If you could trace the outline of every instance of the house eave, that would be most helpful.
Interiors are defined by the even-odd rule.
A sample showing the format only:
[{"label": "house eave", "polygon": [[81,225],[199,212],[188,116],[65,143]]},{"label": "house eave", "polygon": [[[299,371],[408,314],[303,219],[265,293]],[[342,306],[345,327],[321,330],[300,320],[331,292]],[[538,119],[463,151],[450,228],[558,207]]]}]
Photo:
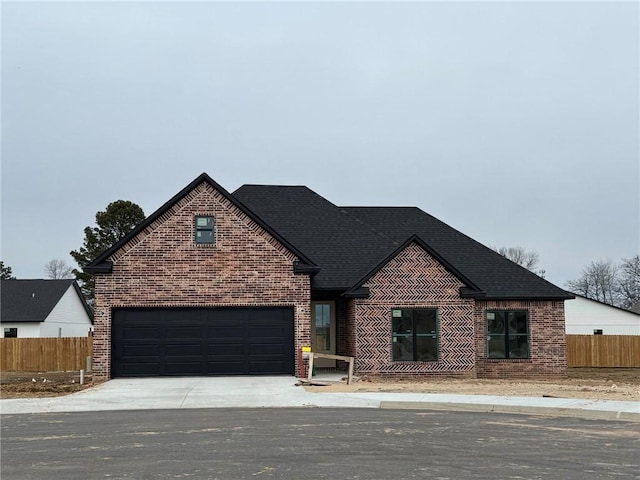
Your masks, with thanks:
[{"label": "house eave", "polygon": [[113,262],[109,261],[104,261],[94,265],[93,264],[83,267],[83,271],[86,273],[95,274],[112,273]]},{"label": "house eave", "polygon": [[481,299],[485,299],[486,295],[486,292],[464,286],[459,288],[460,297],[463,298]]},{"label": "house eave", "polygon": [[557,295],[547,296],[498,296],[494,295],[492,296],[487,296],[480,299],[480,300],[495,301],[559,301],[570,300],[576,297],[572,295],[561,296]]},{"label": "house eave", "polygon": [[342,294],[343,297],[348,298],[368,298],[370,294],[370,291],[368,287],[360,287],[358,288],[349,290]]},{"label": "house eave", "polygon": [[312,277],[320,271],[320,267],[303,262],[298,261],[294,262],[293,270],[295,274],[310,274]]}]

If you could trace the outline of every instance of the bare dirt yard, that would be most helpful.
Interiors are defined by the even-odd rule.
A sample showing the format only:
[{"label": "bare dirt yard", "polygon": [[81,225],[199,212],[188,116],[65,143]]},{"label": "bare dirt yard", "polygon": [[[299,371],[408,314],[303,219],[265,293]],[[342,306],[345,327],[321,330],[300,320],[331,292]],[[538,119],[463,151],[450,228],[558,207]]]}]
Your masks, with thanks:
[{"label": "bare dirt yard", "polygon": [[[526,396],[538,397],[543,396],[611,400],[640,401],[640,368],[569,368],[567,377],[550,379],[463,379],[452,377],[434,377],[425,379],[401,381],[378,377],[365,377],[349,386],[343,381],[324,386],[307,386],[308,391],[335,392],[402,392]],[[61,396],[76,392],[92,386],[90,375],[85,375],[85,385],[80,385],[79,372],[0,372],[0,398],[19,398]]]},{"label": "bare dirt yard", "polygon": [[567,376],[563,378],[543,379],[464,379],[452,377],[435,377],[402,381],[381,377],[365,377],[348,386],[345,381],[324,386],[306,386],[307,391],[330,392],[404,392],[427,393],[445,393],[469,395],[489,395],[574,398],[608,400],[640,401],[640,368],[569,368]]},{"label": "bare dirt yard", "polygon": [[0,399],[13,398],[46,397],[66,395],[72,393],[91,387],[91,375],[84,375],[84,384],[80,385],[80,375],[78,371],[72,372],[0,372]]}]

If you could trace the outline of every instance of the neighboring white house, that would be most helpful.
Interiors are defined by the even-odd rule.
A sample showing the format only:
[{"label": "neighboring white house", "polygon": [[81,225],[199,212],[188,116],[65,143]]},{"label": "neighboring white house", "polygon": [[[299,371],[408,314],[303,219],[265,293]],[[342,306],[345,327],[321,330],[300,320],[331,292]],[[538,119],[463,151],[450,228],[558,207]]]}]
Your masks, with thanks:
[{"label": "neighboring white house", "polygon": [[612,335],[640,335],[640,314],[613,306],[575,294],[576,299],[565,301],[565,334],[591,335],[595,334]]},{"label": "neighboring white house", "polygon": [[0,333],[3,338],[16,337],[20,338],[47,337],[75,337],[88,336],[92,329],[93,321],[92,311],[86,302],[75,280],[13,280],[3,280],[0,284],[1,311],[0,322]]}]

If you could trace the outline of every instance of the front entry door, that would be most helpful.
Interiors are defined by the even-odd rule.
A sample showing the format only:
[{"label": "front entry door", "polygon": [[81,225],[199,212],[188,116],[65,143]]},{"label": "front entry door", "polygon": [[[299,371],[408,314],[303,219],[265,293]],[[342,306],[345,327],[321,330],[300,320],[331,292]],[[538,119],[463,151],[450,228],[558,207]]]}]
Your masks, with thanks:
[{"label": "front entry door", "polygon": [[[336,335],[335,306],[335,302],[312,302],[312,324],[311,326],[312,352],[316,353],[335,354]],[[320,368],[336,368],[336,361],[332,359],[326,359],[320,358],[314,360],[314,365]]]}]

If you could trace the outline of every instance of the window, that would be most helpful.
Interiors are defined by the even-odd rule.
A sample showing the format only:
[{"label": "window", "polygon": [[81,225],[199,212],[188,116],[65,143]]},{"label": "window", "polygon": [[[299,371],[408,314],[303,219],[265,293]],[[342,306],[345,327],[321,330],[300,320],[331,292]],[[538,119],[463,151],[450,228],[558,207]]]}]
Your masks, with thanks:
[{"label": "window", "polygon": [[487,352],[488,358],[510,359],[523,358],[529,358],[528,323],[528,316],[527,311],[486,311],[487,329]]},{"label": "window", "polygon": [[318,303],[314,305],[314,334],[315,332],[314,351],[321,353],[329,353],[331,350],[331,304],[327,303]]},{"label": "window", "polygon": [[195,234],[194,236],[196,244],[214,244],[214,216],[195,216]]},{"label": "window", "polygon": [[4,338],[17,338],[17,333],[18,329],[16,328],[4,328]]},{"label": "window", "polygon": [[437,322],[437,309],[392,309],[392,361],[434,361],[438,359]]}]

